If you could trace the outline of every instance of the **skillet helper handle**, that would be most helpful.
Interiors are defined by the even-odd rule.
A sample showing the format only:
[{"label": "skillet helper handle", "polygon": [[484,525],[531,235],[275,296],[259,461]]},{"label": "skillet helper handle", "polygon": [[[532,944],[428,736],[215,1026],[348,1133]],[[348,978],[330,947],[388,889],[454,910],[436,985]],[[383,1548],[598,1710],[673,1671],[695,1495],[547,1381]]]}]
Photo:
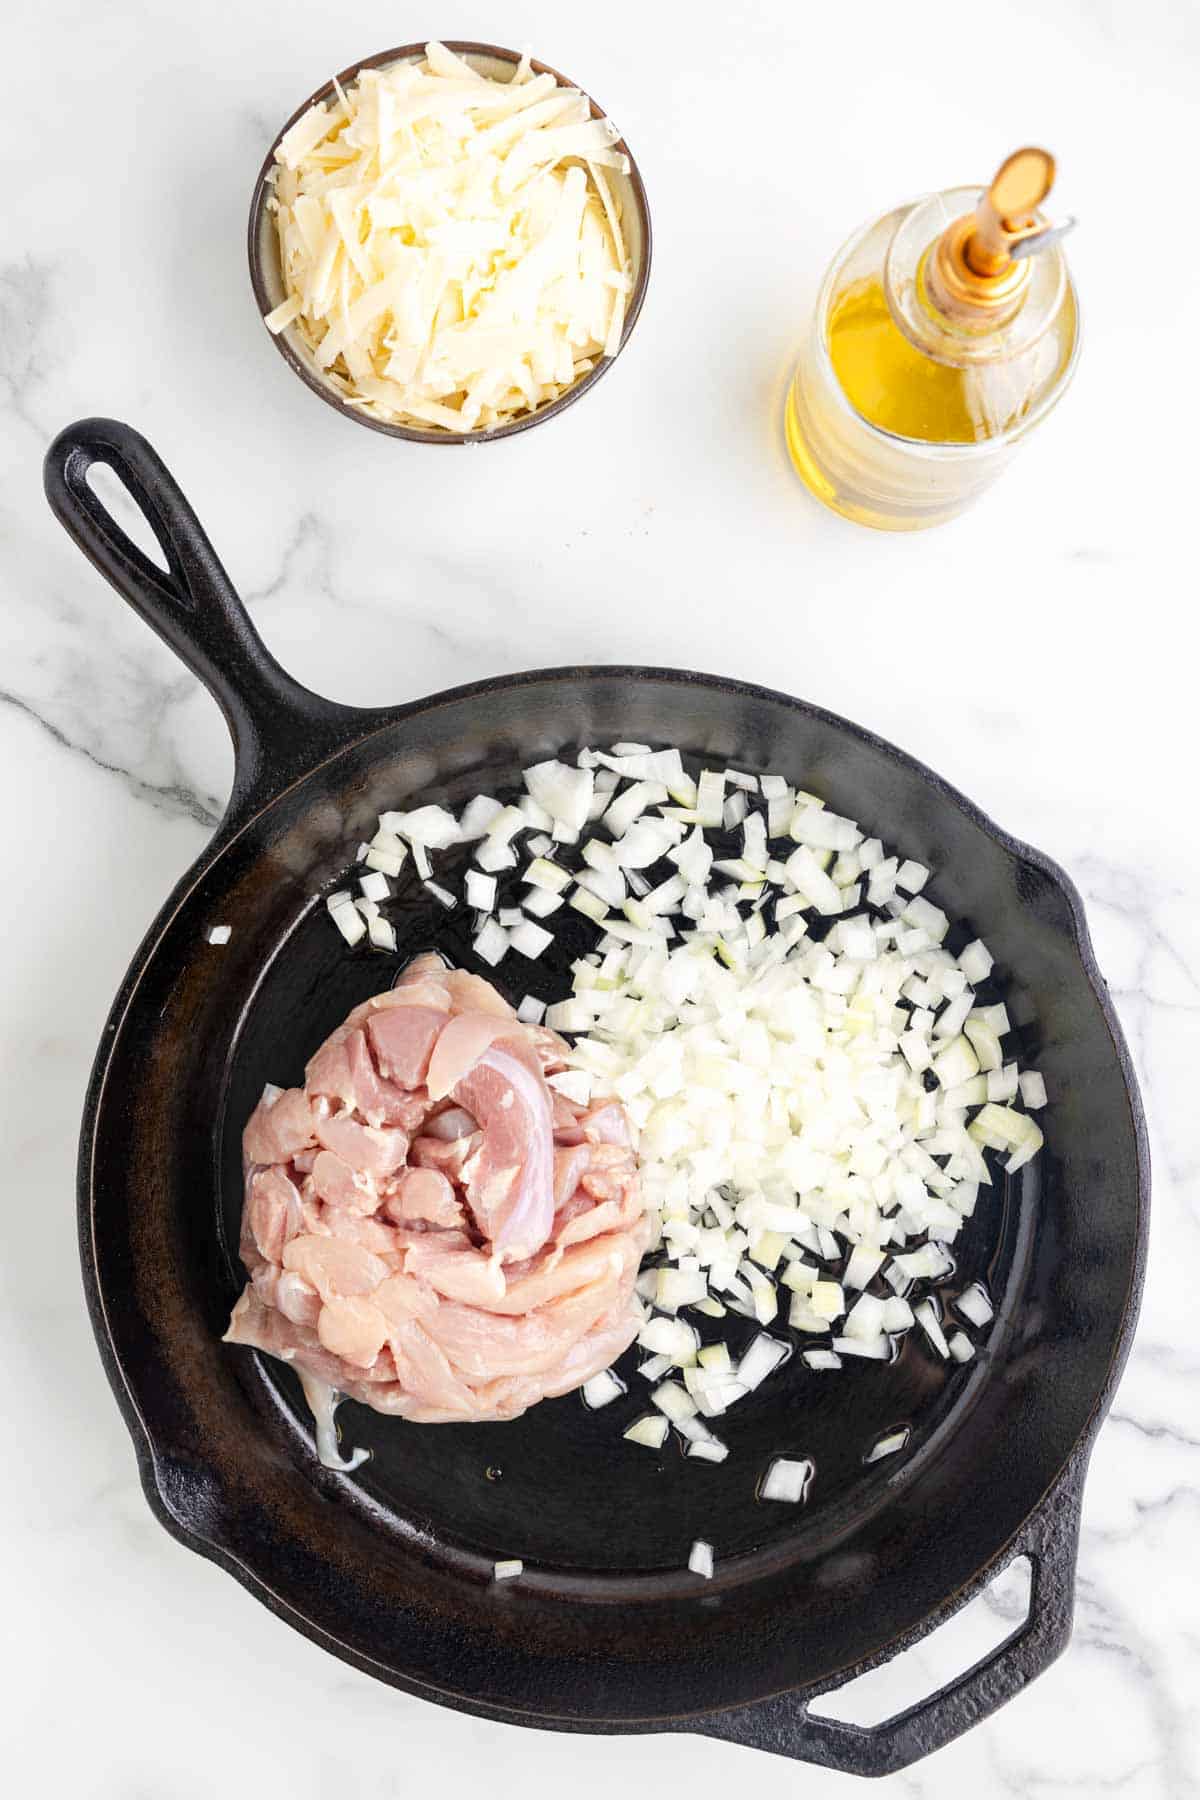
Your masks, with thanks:
[{"label": "skillet helper handle", "polygon": [[[314,695],[290,677],[267,650],[186,497],[151,444],[131,426],[112,419],[92,418],[70,425],[59,433],[46,454],[43,473],[46,496],[56,517],[90,561],[208,688],[222,709],[234,741],[235,774],[226,823],[277,793],[336,746],[349,721],[367,716]],[[131,540],[87,480],[95,464],[106,465],[122,483],[156,537],[168,567],[163,571]]]},{"label": "skillet helper handle", "polygon": [[[870,1729],[813,1714],[808,1708],[816,1693],[786,1693],[758,1703],[690,1722],[686,1729],[853,1775],[876,1777],[894,1773],[933,1753],[1000,1708],[1051,1665],[1066,1647],[1071,1636],[1082,1490],[1090,1446],[1084,1445],[1071,1459],[1058,1482],[1010,1545],[1006,1563],[1024,1554],[1031,1563],[1029,1615],[1022,1626],[986,1657],[926,1699]],[[846,1681],[890,1659],[884,1655],[847,1672]]]}]

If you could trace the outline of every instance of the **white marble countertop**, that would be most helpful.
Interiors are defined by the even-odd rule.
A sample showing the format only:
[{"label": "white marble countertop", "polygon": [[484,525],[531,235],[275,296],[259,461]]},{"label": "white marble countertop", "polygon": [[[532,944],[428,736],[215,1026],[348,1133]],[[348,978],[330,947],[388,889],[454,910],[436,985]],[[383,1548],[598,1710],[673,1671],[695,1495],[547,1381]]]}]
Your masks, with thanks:
[{"label": "white marble countertop", "polygon": [[[934,48],[913,9],[867,0],[850,7],[656,8],[615,0],[598,15],[537,0],[461,4],[444,20],[392,8],[43,0],[9,19],[4,240],[0,250],[0,750],[8,776],[2,1096],[7,1171],[0,1354],[5,1372],[8,1461],[1,1489],[0,1759],[15,1791],[182,1800],[255,1786],[299,1800],[371,1800],[419,1790],[598,1794],[666,1778],[700,1799],[764,1777],[822,1796],[849,1793],[845,1777],[774,1768],[735,1748],[687,1739],[582,1740],[481,1724],[394,1693],[324,1656],[153,1523],[94,1350],[76,1276],[73,1152],[85,1078],[110,997],[158,902],[201,847],[223,805],[232,759],[213,703],[88,568],[43,505],[39,462],[50,435],[72,417],[110,412],[146,432],[189,492],[271,648],[300,679],[344,700],[386,703],[499,671],[591,660],[689,665],[780,685],[869,725],[936,766],[1008,828],[1060,859],[1080,886],[1143,1080],[1157,1165],[1152,1259],[1140,1334],[1087,1483],[1075,1642],[1054,1669],[1000,1715],[884,1790],[899,1795],[1194,1795],[1200,1783],[1200,1362],[1189,1260],[1200,1253],[1195,1109],[1185,1092],[1200,1051],[1200,853],[1193,835],[1195,675],[1180,592],[1194,581],[1194,242],[1154,243],[1179,224],[1174,178],[1194,163],[1200,12],[1159,0],[960,8]],[[555,426],[467,457],[397,445],[334,418],[288,374],[257,322],[244,269],[244,216],[253,175],[275,126],[328,71],[441,23],[447,33],[521,43],[591,86],[628,134],[650,189],[658,249],[646,312],[619,367]],[[1071,250],[1088,334],[1076,388],[991,498],[955,526],[909,538],[871,535],[818,510],[789,472],[779,430],[785,380],[823,265],[855,223],[910,194],[980,175],[1027,135],[1059,152],[1062,205],[1084,219]],[[1145,275],[1122,240],[1152,248]]]}]

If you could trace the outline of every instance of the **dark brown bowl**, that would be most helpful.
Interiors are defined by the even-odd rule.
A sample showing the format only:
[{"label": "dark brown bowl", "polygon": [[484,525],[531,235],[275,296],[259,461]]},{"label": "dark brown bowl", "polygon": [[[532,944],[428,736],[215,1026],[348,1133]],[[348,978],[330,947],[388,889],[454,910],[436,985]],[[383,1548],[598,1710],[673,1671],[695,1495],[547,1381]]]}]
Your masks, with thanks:
[{"label": "dark brown bowl", "polygon": [[[522,432],[561,413],[597,383],[616,358],[604,357],[557,399],[493,430],[452,431],[386,423],[350,406],[317,365],[295,324],[272,338],[291,370],[319,397],[344,416],[390,437],[427,444],[464,444],[497,440]],[[308,97],[282,126],[260,169],[252,197],[248,230],[248,252],[251,280],[259,312],[264,317],[286,298],[276,230],[268,205],[278,143],[295,122],[314,105],[334,96],[335,82],[344,88],[366,70],[424,57],[424,42],[384,51],[348,67]],[[623,139],[615,146],[624,152],[630,162],[629,174],[609,173],[619,204],[634,279],[619,346],[623,350],[637,321],[644,300],[651,266],[652,236],[647,195],[638,167]],[[445,40],[447,47],[491,78],[520,63],[519,53],[497,46],[470,41]],[[549,66],[535,60],[530,63],[535,74],[551,74],[560,85],[575,88],[580,86]],[[595,100],[585,93],[594,118],[606,116]]]}]

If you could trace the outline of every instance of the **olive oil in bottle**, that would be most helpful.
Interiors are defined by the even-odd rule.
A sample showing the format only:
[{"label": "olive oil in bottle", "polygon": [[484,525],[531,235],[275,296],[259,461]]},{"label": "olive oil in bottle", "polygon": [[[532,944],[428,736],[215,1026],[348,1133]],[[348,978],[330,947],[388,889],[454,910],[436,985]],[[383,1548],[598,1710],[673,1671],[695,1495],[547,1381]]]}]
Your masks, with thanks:
[{"label": "olive oil in bottle", "polygon": [[1059,241],[1068,227],[1049,227],[1037,210],[1053,181],[1054,161],[1043,151],[1028,149],[1009,157],[987,190],[953,189],[891,212],[868,226],[845,247],[827,274],[806,348],[788,394],[786,425],[788,445],[798,472],[817,497],[852,520],[886,529],[914,529],[942,522],[964,509],[997,476],[1017,445],[1058,400],[1072,374],[1078,346],[1078,306]]}]

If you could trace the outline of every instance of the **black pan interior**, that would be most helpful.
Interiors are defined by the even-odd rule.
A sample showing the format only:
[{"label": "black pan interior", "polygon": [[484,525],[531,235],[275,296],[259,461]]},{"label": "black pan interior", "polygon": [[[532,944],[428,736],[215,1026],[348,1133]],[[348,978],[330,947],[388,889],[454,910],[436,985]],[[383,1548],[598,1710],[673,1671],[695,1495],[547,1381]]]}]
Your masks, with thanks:
[{"label": "black pan interior", "polygon": [[[370,1448],[372,1461],[355,1478],[398,1525],[488,1561],[513,1554],[540,1568],[630,1574],[680,1570],[694,1537],[705,1537],[732,1556],[827,1533],[839,1519],[879,1505],[904,1462],[920,1455],[971,1406],[989,1354],[973,1367],[941,1362],[914,1330],[906,1337],[896,1365],[847,1362],[840,1374],[813,1373],[795,1353],[787,1367],[714,1427],[732,1452],[723,1466],[686,1458],[675,1436],[659,1455],[622,1441],[623,1429],[648,1410],[649,1385],[635,1371],[647,1354],[633,1347],[617,1365],[628,1394],[600,1412],[588,1411],[577,1394],[545,1403],[505,1425],[419,1427],[347,1402],[340,1416],[347,1443]],[[512,954],[495,970],[475,957],[472,915],[464,906],[451,913],[432,898],[409,867],[398,885],[396,955],[346,949],[319,901],[307,907],[269,958],[232,1050],[221,1120],[221,1218],[233,1296],[245,1280],[236,1251],[242,1199],[240,1131],[265,1082],[299,1084],[307,1057],[358,1001],[389,985],[412,956],[430,948],[492,980],[515,1004],[529,991],[550,1002],[570,992],[572,961],[595,947],[598,934],[573,912],[555,915],[555,942],[537,962]],[[956,1279],[941,1291],[948,1296],[981,1279],[996,1296],[1025,1280],[1033,1234],[1027,1224],[1037,1204],[1037,1163],[1010,1179],[994,1158],[994,1187],[955,1243]],[[757,1499],[759,1481],[776,1454],[811,1458],[817,1470],[803,1510]],[[480,790],[515,799],[521,772],[508,761],[461,775],[437,796],[456,810]],[[265,1358],[261,1376],[278,1388],[301,1432],[308,1434],[308,1416],[295,1375],[284,1365]],[[719,1324],[695,1318],[707,1342],[726,1341],[736,1357],[763,1328],[732,1313]],[[472,857],[470,847],[437,856],[437,877],[459,893]],[[865,1455],[880,1438],[901,1426],[912,1432],[902,1455],[868,1466]],[[798,1350],[818,1343],[777,1320],[769,1330]],[[519,871],[502,883],[500,904],[520,901]],[[1031,1067],[1039,1049],[1035,1024],[1019,1033]],[[974,933],[959,920],[948,946],[959,949]],[[999,997],[1003,981],[990,981],[983,1001]],[[671,873],[667,864],[647,874],[653,882]],[[739,854],[732,832],[721,853]],[[878,1278],[870,1291],[891,1292]]]},{"label": "black pan interior", "polygon": [[[177,1493],[178,1520],[248,1565],[286,1605],[384,1672],[496,1704],[592,1718],[662,1716],[751,1699],[825,1675],[888,1643],[975,1575],[1030,1513],[1090,1421],[1120,1334],[1136,1247],[1136,1141],[1121,1063],[1080,945],[1081,918],[1058,871],[1003,838],[933,775],[841,721],[760,690],[682,676],[591,671],[522,679],[421,704],[317,771],[251,822],[177,905],[120,1025],[97,1119],[93,1224],[99,1288],[114,1349],[156,1422],[163,1490]],[[597,1414],[569,1395],[504,1426],[414,1427],[347,1405],[340,1414],[347,1443],[370,1447],[372,1460],[349,1482],[315,1466],[306,1412],[287,1370],[216,1342],[239,1284],[240,1129],[264,1082],[299,1081],[306,1057],[355,1002],[391,981],[407,957],[433,945],[472,968],[468,914],[449,915],[408,882],[396,958],[344,950],[319,897],[345,870],[380,809],[420,797],[457,807],[473,793],[515,789],[521,766],[580,745],[618,739],[677,744],[696,757],[785,774],[938,873],[929,891],[957,922],[952,947],[980,933],[998,958],[993,984],[1018,1026],[1021,1057],[1044,1071],[1053,1097],[1043,1157],[985,1197],[955,1248],[959,1286],[985,1279],[1000,1309],[983,1354],[964,1370],[939,1364],[911,1335],[896,1366],[850,1365],[832,1376],[807,1372],[797,1359],[717,1425],[732,1454],[717,1467],[624,1444],[620,1430],[647,1406],[634,1354],[621,1366],[630,1394]],[[567,963],[591,941],[578,921],[539,965],[511,956],[494,976],[510,994],[560,995]],[[803,1510],[762,1504],[754,1490],[771,1455],[811,1455],[818,1472]],[[694,1536],[716,1546],[719,1577],[701,1591],[683,1567]],[[902,1423],[913,1428],[905,1453],[867,1469],[862,1456],[880,1434]],[[487,1586],[492,1558],[517,1555],[532,1573],[518,1591]],[[225,950],[204,941],[214,923],[234,926]]]}]

